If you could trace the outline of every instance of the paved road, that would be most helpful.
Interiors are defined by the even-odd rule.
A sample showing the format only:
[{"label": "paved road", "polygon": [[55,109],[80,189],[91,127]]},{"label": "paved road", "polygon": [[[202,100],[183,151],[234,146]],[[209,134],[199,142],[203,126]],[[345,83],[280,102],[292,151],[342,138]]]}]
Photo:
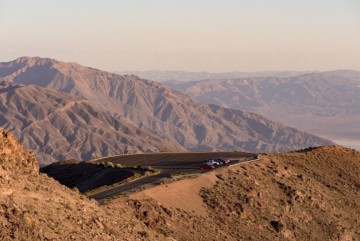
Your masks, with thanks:
[{"label": "paved road", "polygon": [[[159,161],[152,156],[150,156],[150,160],[157,160],[155,161],[150,161],[153,167],[160,169],[160,173],[152,176],[149,176],[127,183],[121,185],[89,196],[90,198],[94,198],[96,200],[100,203],[103,203],[104,200],[123,193],[137,190],[146,186],[153,186],[161,184],[163,180],[170,178],[172,175],[180,173],[185,174],[189,174],[204,173],[210,170],[201,170],[199,167],[201,162],[197,159],[203,160],[203,154],[198,155],[194,155],[197,156],[191,160],[185,158],[185,161],[181,161],[177,160],[173,161],[164,158],[164,156],[168,157],[172,155],[162,154],[160,159],[163,161]],[[236,165],[243,162],[247,162],[252,161],[257,158],[257,155],[252,153],[243,153],[240,158],[231,161],[229,165]],[[143,165],[147,163],[149,166],[149,161],[144,161],[142,156],[141,156],[135,160],[138,160],[129,162],[134,165],[142,164]],[[123,156],[121,156],[120,160],[113,156],[110,160],[114,163],[120,163],[124,165],[128,161],[124,161]],[[227,166],[222,166],[220,168],[224,168]],[[104,161],[104,159],[97,161]],[[237,152],[237,158],[239,155]],[[125,160],[133,159],[129,158]]]},{"label": "paved road", "polygon": [[124,166],[150,166],[158,168],[165,167],[174,167],[193,168],[198,169],[202,161],[208,159],[220,157],[223,157],[231,159],[239,159],[247,157],[252,157],[257,154],[252,153],[238,152],[202,152],[198,153],[159,153],[141,154],[125,155],[106,158],[98,159],[94,162],[111,162],[115,164],[120,164]]},{"label": "paved road", "polygon": [[94,194],[90,195],[89,198],[92,198],[96,200],[101,203],[105,200],[105,199],[110,198],[113,196],[119,195],[125,192],[127,192],[138,189],[145,186],[149,184],[155,185],[159,185],[160,184],[162,179],[167,178],[170,176],[166,173],[162,173],[161,171],[161,173],[151,176],[149,176],[135,180],[113,188]]}]

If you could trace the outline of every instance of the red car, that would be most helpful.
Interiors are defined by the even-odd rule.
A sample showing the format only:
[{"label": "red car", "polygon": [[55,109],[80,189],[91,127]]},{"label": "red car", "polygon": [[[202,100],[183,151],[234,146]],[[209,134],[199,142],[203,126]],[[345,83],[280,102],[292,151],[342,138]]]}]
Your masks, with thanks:
[{"label": "red car", "polygon": [[207,163],[203,163],[200,165],[200,169],[205,170],[210,170],[215,168],[215,166]]}]

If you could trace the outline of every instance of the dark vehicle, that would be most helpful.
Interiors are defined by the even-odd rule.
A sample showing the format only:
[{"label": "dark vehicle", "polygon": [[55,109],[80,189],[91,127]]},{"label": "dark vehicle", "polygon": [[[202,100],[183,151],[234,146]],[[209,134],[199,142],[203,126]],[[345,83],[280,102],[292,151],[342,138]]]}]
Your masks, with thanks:
[{"label": "dark vehicle", "polygon": [[225,165],[230,163],[230,160],[226,158],[222,157],[218,157],[220,158],[216,158],[215,161],[219,163],[221,165]]}]

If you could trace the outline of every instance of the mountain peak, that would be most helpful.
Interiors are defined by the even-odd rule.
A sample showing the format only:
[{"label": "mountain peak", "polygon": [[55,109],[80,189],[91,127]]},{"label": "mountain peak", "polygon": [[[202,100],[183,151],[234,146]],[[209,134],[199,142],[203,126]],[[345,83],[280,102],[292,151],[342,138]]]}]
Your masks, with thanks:
[{"label": "mountain peak", "polygon": [[13,61],[12,62],[16,63],[21,64],[25,63],[29,65],[40,64],[44,64],[48,63],[52,64],[60,62],[54,59],[48,58],[37,57],[39,56],[31,57],[27,56],[23,56],[18,58]]}]

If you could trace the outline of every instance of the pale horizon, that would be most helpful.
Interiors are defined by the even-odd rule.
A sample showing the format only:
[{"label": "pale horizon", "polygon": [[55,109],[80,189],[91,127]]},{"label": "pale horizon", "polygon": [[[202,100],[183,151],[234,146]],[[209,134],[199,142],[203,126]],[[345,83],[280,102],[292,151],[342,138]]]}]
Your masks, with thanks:
[{"label": "pale horizon", "polygon": [[37,56],[55,59],[66,62],[74,62],[87,66],[111,72],[118,71],[176,71],[220,73],[227,72],[302,71],[360,70],[360,3],[355,0],[330,0],[285,2],[278,0],[273,1],[257,0],[238,1],[232,0],[202,0],[194,1],[166,0],[148,1],[144,0],[122,1],[109,0],[102,3],[98,1],[28,1],[1,1],[0,6],[0,25],[5,33],[0,40],[0,62],[10,61],[22,56]]}]

